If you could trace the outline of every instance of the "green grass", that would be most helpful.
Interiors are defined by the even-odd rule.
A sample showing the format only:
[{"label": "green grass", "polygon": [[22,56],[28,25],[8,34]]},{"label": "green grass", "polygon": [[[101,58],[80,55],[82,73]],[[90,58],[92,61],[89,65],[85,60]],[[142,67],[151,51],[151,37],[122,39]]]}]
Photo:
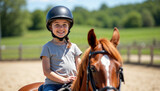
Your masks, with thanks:
[{"label": "green grass", "polygon": [[[135,28],[123,29],[119,29],[121,39],[120,37],[120,40],[121,44],[130,44],[134,42],[135,41],[139,43],[142,43],[151,44],[153,39],[159,40],[160,42],[160,36],[159,38],[160,32],[160,27],[155,27],[153,28]],[[48,41],[52,39],[50,32],[49,32],[46,30],[42,30],[40,31],[29,31],[24,34],[24,36],[20,37],[12,37],[2,38],[2,45],[7,45],[5,46],[12,45],[17,45],[21,44],[26,45],[42,45],[46,43]],[[93,28],[93,27],[89,26],[79,26],[75,25],[71,30],[71,32],[69,36],[70,40],[75,43],[79,45],[87,45],[87,34],[90,29]],[[103,37],[110,39],[112,35],[113,31],[113,29],[95,28],[94,28],[97,36],[97,38],[105,38]]]},{"label": "green grass", "polygon": [[[27,31],[23,36],[19,37],[12,37],[2,38],[1,45],[4,46],[4,45],[7,47],[18,47],[21,43],[23,48],[25,48],[23,51],[23,56],[21,57],[26,58],[39,57],[41,50],[42,49],[38,47],[44,46],[43,45],[52,39],[50,32],[47,30],[42,30],[40,31]],[[120,44],[123,45],[130,45],[134,42],[136,41],[137,44],[141,44],[142,43],[147,45],[151,45],[154,38],[155,39],[158,41],[160,41],[160,27],[154,27],[152,28],[129,28],[127,29],[119,28],[120,36]],[[111,39],[111,37],[113,33],[113,27],[112,29],[108,28],[107,29],[101,28],[97,28],[90,26],[81,26],[75,25],[71,30],[71,32],[69,36],[71,42],[76,43],[80,48],[83,51],[88,47],[87,36],[88,31],[92,28],[94,28],[98,39],[100,38],[104,38]],[[16,49],[7,49],[7,48],[4,50],[2,50],[2,58],[16,58],[20,55],[18,55],[18,50]],[[149,52],[149,50],[145,49],[141,51],[143,52],[141,53],[148,54]],[[121,50],[122,54],[126,54],[127,51],[125,50]],[[159,50],[155,50],[155,54],[156,53],[160,54],[160,52]],[[137,51],[133,50],[130,52],[137,54]],[[32,49],[26,49],[29,45]],[[37,46],[38,48],[36,48]]]}]

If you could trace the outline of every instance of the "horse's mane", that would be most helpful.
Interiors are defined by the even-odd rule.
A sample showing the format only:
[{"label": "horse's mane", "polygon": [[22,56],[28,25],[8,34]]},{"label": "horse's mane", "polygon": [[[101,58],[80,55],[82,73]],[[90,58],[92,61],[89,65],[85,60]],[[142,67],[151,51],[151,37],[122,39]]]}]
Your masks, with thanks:
[{"label": "horse's mane", "polygon": [[108,40],[104,38],[102,39],[99,40],[99,41],[102,45],[102,46],[104,49],[105,50],[108,52],[110,56],[112,56],[115,60],[116,58],[116,62],[117,60],[122,66],[122,61],[123,61],[121,56],[117,49],[118,48],[114,48],[116,47]]},{"label": "horse's mane", "polygon": [[[87,75],[86,72],[87,65],[89,56],[89,53],[91,48],[87,48],[89,49],[85,49],[87,50],[85,51],[81,60],[81,63],[79,67],[77,78],[73,83],[72,88],[73,91],[79,91],[82,86],[82,85],[86,85],[84,84],[82,84],[84,78],[82,77],[85,75]],[[122,59],[118,51],[110,41],[104,38],[100,39],[99,41],[102,45],[103,49],[107,51],[111,57],[112,57],[116,60],[122,65]]]},{"label": "horse's mane", "polygon": [[86,69],[89,56],[90,48],[87,48],[89,49],[85,49],[87,50],[85,51],[81,60],[81,61],[78,72],[77,77],[77,78],[73,83],[71,89],[72,87],[72,91],[79,91],[83,84],[82,85],[83,76],[88,74],[85,74],[85,69]]}]

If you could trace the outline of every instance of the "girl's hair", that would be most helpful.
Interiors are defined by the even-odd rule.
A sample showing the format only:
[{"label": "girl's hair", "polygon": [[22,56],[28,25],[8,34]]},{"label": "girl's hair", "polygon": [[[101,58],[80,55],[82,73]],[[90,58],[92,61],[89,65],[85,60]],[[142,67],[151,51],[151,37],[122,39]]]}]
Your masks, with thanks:
[{"label": "girl's hair", "polygon": [[66,36],[65,39],[68,45],[67,46],[68,50],[70,48],[72,44],[71,43],[68,36]]}]

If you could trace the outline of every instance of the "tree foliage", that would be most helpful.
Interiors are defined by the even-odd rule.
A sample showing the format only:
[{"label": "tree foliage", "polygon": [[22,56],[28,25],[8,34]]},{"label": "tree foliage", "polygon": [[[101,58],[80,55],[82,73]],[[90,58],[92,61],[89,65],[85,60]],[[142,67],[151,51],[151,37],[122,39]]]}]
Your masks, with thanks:
[{"label": "tree foliage", "polygon": [[142,15],[143,28],[144,27],[153,27],[155,23],[154,19],[150,12],[149,11],[145,9],[146,10],[143,10],[141,15]]},{"label": "tree foliage", "polygon": [[33,23],[31,27],[29,28],[32,30],[40,30],[45,28],[45,15],[43,11],[39,10],[35,10],[32,14],[32,23]]},{"label": "tree foliage", "polygon": [[108,6],[107,5],[103,3],[100,8],[100,10],[104,10],[108,9]]},{"label": "tree foliage", "polygon": [[135,12],[137,11],[133,11],[131,12],[130,12],[127,16],[126,20],[124,24],[124,27],[141,27],[142,25],[142,18],[140,14],[141,13]]},{"label": "tree foliage", "polygon": [[89,11],[84,8],[80,7],[75,7],[75,9],[73,11],[74,19],[76,24],[86,24],[87,22],[86,21],[88,20],[89,16]]},{"label": "tree foliage", "polygon": [[28,29],[27,28],[30,26],[31,22],[30,19],[30,15],[28,11],[24,9],[26,8],[25,7],[26,3],[25,0],[1,0],[0,3],[0,10],[1,8],[0,13],[1,23],[2,37],[9,36],[16,36],[23,35],[24,31]]},{"label": "tree foliage", "polygon": [[134,4],[122,5],[110,8],[105,4],[104,3],[100,6],[99,10],[89,11],[88,11],[82,7],[76,7],[73,11],[74,19],[76,24],[85,25],[83,24],[91,25],[97,27],[111,28],[112,27],[128,27],[126,28],[133,27],[148,27],[159,26],[160,24],[160,9],[159,4],[160,6],[160,1],[158,0],[146,0],[145,2],[141,3]]}]

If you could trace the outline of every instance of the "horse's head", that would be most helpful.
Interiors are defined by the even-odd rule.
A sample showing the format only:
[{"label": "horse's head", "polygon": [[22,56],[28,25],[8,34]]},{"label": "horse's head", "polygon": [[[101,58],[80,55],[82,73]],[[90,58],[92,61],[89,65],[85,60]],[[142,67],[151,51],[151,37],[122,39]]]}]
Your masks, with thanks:
[{"label": "horse's head", "polygon": [[[88,61],[87,66],[88,64],[87,71],[88,71],[87,74],[87,87],[92,87],[93,90],[109,90],[109,91],[113,90],[118,91],[116,90],[120,89],[120,85],[121,81],[124,81],[123,77],[122,68],[122,59],[119,53],[116,48],[119,43],[119,41],[120,37],[119,32],[117,28],[114,28],[113,36],[112,36],[111,40],[104,39],[97,40],[96,36],[94,32],[94,29],[91,29],[88,34],[88,42],[90,46],[90,49]],[[92,86],[89,86],[90,85]]]}]

